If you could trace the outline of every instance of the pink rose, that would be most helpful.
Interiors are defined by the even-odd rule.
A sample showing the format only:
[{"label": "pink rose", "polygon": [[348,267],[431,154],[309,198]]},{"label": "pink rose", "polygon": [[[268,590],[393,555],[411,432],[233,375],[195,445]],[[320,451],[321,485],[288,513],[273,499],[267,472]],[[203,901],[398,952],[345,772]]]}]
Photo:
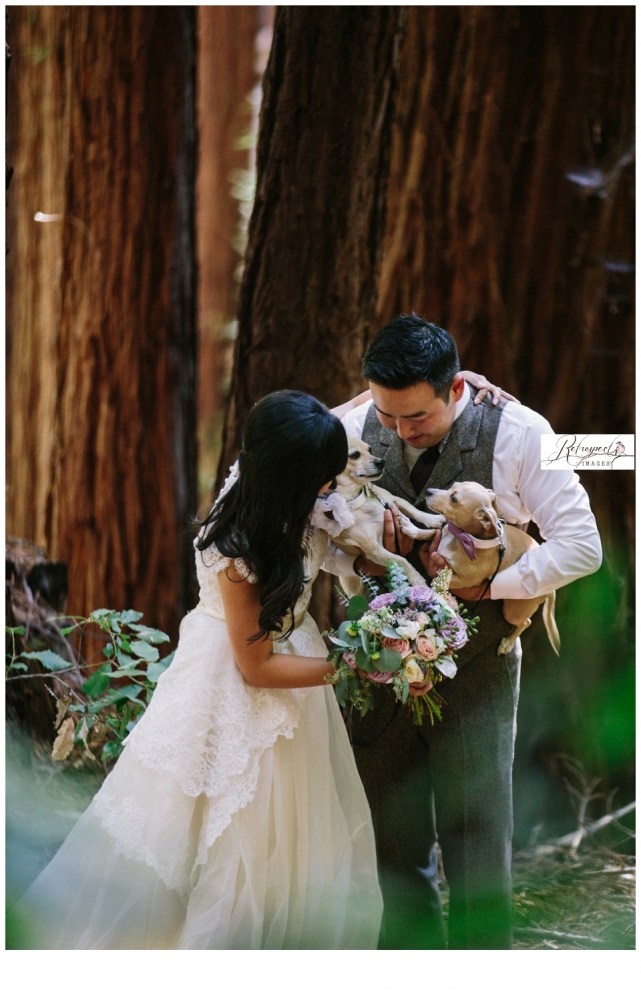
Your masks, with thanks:
[{"label": "pink rose", "polygon": [[383,593],[378,595],[370,602],[369,607],[372,610],[378,610],[393,603],[396,599],[396,595],[392,593]]},{"label": "pink rose", "polygon": [[405,658],[411,651],[411,644],[407,638],[401,638],[383,637],[383,645],[388,648],[399,652],[402,658]]},{"label": "pink rose", "polygon": [[378,683],[391,683],[394,677],[394,673],[384,672],[371,672],[367,675],[369,679]]},{"label": "pink rose", "polygon": [[444,595],[444,599],[449,606],[451,608],[455,611],[458,611],[459,605],[457,600],[455,596],[449,592]]},{"label": "pink rose", "polygon": [[424,634],[420,634],[416,640],[416,648],[417,652],[421,658],[428,662],[436,660],[439,654],[435,644],[433,640]]},{"label": "pink rose", "polygon": [[342,657],[343,661],[347,663],[350,669],[356,670],[357,666],[354,654],[348,651],[344,651]]}]

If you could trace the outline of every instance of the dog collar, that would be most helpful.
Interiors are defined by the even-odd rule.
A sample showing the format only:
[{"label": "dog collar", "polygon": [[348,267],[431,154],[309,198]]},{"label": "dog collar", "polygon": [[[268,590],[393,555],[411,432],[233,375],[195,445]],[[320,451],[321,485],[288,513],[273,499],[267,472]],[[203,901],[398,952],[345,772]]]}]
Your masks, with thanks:
[{"label": "dog collar", "polygon": [[352,510],[359,509],[371,496],[383,502],[372,484],[367,483],[362,487],[360,492],[356,496],[347,502],[348,507]]},{"label": "dog collar", "polygon": [[470,560],[474,561],[476,558],[476,549],[489,549],[503,545],[503,527],[500,521],[498,527],[499,533],[496,538],[488,539],[479,539],[463,531],[454,524],[451,520],[447,519],[446,526],[442,529],[443,535],[450,534],[457,538]]}]

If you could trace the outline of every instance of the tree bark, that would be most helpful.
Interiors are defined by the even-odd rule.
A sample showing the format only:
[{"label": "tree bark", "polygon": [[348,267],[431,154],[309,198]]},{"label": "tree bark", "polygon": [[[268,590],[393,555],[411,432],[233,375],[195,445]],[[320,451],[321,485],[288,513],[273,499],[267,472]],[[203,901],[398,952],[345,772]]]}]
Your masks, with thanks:
[{"label": "tree bark", "polygon": [[[484,373],[546,416],[557,431],[624,433],[633,430],[634,74],[634,10],[630,7],[431,7],[412,7],[402,59],[398,112],[394,127],[387,228],[381,274],[377,322],[379,327],[397,313],[414,311],[449,330],[456,339],[465,366]],[[632,516],[633,478],[625,473],[591,473],[584,476],[607,537]]]},{"label": "tree bark", "polygon": [[249,97],[258,79],[255,63],[255,43],[265,9],[254,6],[200,6],[198,10],[198,113],[200,144],[197,184],[197,214],[199,279],[198,426],[200,500],[208,498],[216,471],[233,348],[242,252],[238,192],[250,170],[250,160],[255,142],[252,136],[253,108]]},{"label": "tree bark", "polygon": [[389,162],[389,146],[399,54],[407,12],[403,7],[279,7],[276,14],[272,47],[265,77],[257,159],[257,192],[251,221],[239,307],[239,328],[234,361],[231,404],[227,418],[220,477],[237,454],[243,423],[251,405],[268,392],[285,387],[306,390],[331,405],[348,398],[360,385],[360,360],[374,321]]},{"label": "tree bark", "polygon": [[[69,567],[69,612],[83,614],[101,605],[138,608],[149,621],[175,635],[179,618],[193,602],[192,557],[187,519],[196,509],[195,383],[195,243],[193,217],[195,154],[195,9],[191,7],[17,7],[12,10],[14,62],[9,114],[10,147],[16,171],[9,198],[8,393],[9,413],[7,530],[32,539]],[[34,221],[35,213],[44,213],[49,221]]]}]

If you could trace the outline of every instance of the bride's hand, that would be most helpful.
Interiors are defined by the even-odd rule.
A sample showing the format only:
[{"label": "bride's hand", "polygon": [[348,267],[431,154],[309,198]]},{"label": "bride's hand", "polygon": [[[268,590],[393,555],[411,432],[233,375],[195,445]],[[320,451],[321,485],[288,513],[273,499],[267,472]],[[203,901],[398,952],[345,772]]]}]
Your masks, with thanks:
[{"label": "bride's hand", "polygon": [[515,397],[499,387],[493,384],[483,376],[469,371],[461,371],[460,373],[466,381],[474,385],[478,391],[474,399],[474,404],[477,405],[484,399],[488,392],[493,395],[492,402],[495,407],[500,400],[518,402],[520,401]]}]

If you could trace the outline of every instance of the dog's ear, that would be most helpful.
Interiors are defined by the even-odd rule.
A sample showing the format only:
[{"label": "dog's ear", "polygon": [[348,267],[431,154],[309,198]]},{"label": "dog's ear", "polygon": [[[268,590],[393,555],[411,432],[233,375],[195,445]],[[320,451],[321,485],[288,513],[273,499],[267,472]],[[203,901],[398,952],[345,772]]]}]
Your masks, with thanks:
[{"label": "dog's ear", "polygon": [[491,500],[492,506],[497,515],[498,518],[502,518],[503,516],[501,509],[497,501],[496,493],[488,490],[489,499]]},{"label": "dog's ear", "polygon": [[480,523],[484,530],[498,532],[498,516],[494,506],[484,505],[475,510],[474,515]]}]

